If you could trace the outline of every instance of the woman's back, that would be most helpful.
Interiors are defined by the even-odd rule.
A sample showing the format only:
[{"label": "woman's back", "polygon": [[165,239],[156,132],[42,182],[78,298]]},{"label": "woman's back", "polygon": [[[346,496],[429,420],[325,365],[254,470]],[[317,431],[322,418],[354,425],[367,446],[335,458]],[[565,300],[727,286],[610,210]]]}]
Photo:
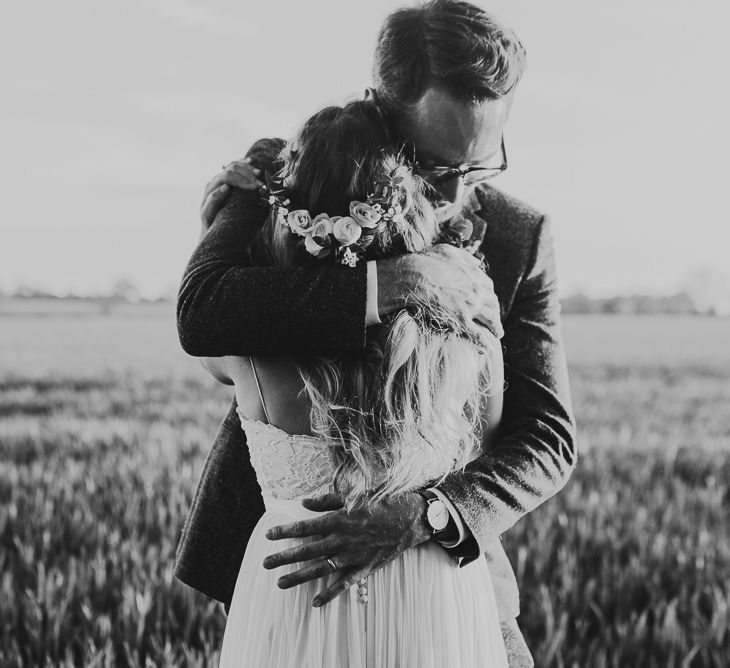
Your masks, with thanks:
[{"label": "woman's back", "polygon": [[239,413],[242,418],[267,422],[290,434],[312,435],[310,420],[311,403],[304,390],[304,385],[298,370],[296,358],[289,356],[257,356],[253,365],[250,357],[234,357],[209,359],[206,364],[225,368],[225,374],[233,384]]},{"label": "woman's back", "polygon": [[[227,358],[223,361],[234,384],[239,416],[246,436],[249,452],[264,498],[293,499],[333,491],[332,484],[337,466],[336,458],[328,444],[312,433],[309,417],[310,404],[303,391],[304,386],[293,358],[281,356]],[[414,490],[445,473],[439,468],[439,461],[436,457],[432,467],[424,466],[422,479],[413,479]],[[475,450],[470,459],[480,454]],[[495,411],[494,416],[495,427],[498,417]]]}]

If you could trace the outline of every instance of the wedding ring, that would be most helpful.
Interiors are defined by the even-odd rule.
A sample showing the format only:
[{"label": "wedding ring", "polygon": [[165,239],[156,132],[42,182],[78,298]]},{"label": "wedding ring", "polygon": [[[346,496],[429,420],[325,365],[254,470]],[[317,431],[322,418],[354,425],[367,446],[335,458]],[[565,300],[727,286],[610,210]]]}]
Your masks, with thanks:
[{"label": "wedding ring", "polygon": [[326,560],[333,572],[337,570],[337,567],[335,563],[331,558],[327,558]]}]

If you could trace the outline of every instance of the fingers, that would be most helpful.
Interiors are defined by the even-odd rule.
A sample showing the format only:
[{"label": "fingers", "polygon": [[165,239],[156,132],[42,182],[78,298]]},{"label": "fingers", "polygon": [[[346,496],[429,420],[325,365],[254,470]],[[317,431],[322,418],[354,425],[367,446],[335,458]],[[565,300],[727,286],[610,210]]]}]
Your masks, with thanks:
[{"label": "fingers", "polygon": [[225,184],[247,190],[252,190],[262,186],[263,182],[259,178],[262,174],[261,170],[253,166],[248,158],[243,159],[231,162],[227,165],[208,182],[205,187],[201,204],[201,209],[211,194]]},{"label": "fingers", "polygon": [[467,302],[471,312],[466,314],[466,326],[475,334],[482,344],[489,344],[487,333],[484,328],[494,336],[501,340],[504,334],[501,318],[499,301],[495,292],[492,279],[484,272],[482,260],[469,254],[469,261],[465,262],[462,266],[469,284],[472,296]]},{"label": "fingers", "polygon": [[259,178],[262,173],[260,169],[256,168],[247,161],[235,161],[226,166],[222,174],[225,182],[232,186],[238,187],[247,190],[254,190],[264,185]]},{"label": "fingers", "polygon": [[347,591],[360,579],[366,577],[370,573],[370,569],[347,569],[336,581],[331,584],[324,590],[316,595],[311,604],[315,607],[321,607]]},{"label": "fingers", "polygon": [[477,256],[466,250],[446,244],[436,244],[427,251],[426,254],[441,262],[445,263],[444,271],[446,275],[453,276],[454,271],[465,273],[468,280],[477,283],[491,286],[491,280],[484,271],[482,258]]},{"label": "fingers", "polygon": [[231,187],[235,187],[250,191],[260,188],[263,184],[260,178],[262,171],[250,164],[250,159],[245,158],[230,163],[207,184],[204,190],[203,200],[201,204],[201,219],[205,227],[212,225],[216,215],[223,205]]},{"label": "fingers", "polygon": [[459,250],[454,246],[450,244],[442,243],[438,243],[431,246],[426,252],[426,254],[431,254],[447,256],[454,254]]},{"label": "fingers", "polygon": [[473,336],[477,338],[482,345],[490,343],[489,338],[490,334],[500,340],[504,334],[501,318],[500,307],[498,299],[492,290],[475,288],[471,299],[466,299],[467,309],[463,314],[463,323]]},{"label": "fingers", "polygon": [[338,495],[329,493],[331,494],[324,494],[317,497],[302,499],[302,505],[306,508],[313,511],[319,512],[334,511],[343,508],[343,503],[341,497]]},{"label": "fingers", "polygon": [[264,559],[263,564],[264,568],[269,569],[273,569],[283,565],[292,564],[324,557],[332,553],[336,550],[336,541],[329,539],[316,541],[288,549],[268,556]]},{"label": "fingers", "polygon": [[314,535],[329,534],[338,525],[336,521],[336,515],[329,513],[327,515],[313,519],[300,521],[285,525],[280,525],[270,528],[266,533],[266,537],[270,540],[279,540],[287,538],[300,538]]},{"label": "fingers", "polygon": [[[484,328],[489,331],[492,335],[498,339],[502,339],[504,335],[504,331],[498,313],[496,315],[492,312],[483,312],[478,314],[473,318],[472,322],[475,323],[475,327],[469,329],[475,329],[480,339],[485,335]],[[485,344],[488,345],[489,341],[487,337]]]},{"label": "fingers", "polygon": [[223,183],[208,194],[201,207],[201,220],[206,227],[211,227],[216,215],[224,203],[230,190],[229,186]]},{"label": "fingers", "polygon": [[474,309],[471,320],[479,326],[486,327],[493,335],[499,339],[503,338],[504,332],[501,320],[501,314],[499,301],[495,293],[491,279],[490,278],[487,285],[474,285]]},{"label": "fingers", "polygon": [[220,172],[213,177],[206,185],[204,189],[203,197],[201,203],[201,211],[206,201],[212,193],[225,183],[224,172]]},{"label": "fingers", "polygon": [[493,281],[484,271],[481,257],[477,257],[462,249],[445,244],[436,244],[427,252],[438,262],[429,268],[429,278],[420,284],[426,291],[423,301],[427,303],[434,301],[455,317],[462,327],[462,331],[481,348],[486,349],[493,345],[492,337],[502,338],[504,333],[501,321],[499,301],[494,290]]},{"label": "fingers", "polygon": [[[332,574],[334,571],[331,564],[325,559],[317,562],[311,563],[298,570],[283,576],[278,579],[277,584],[281,589],[286,589]],[[339,567],[339,564],[334,564]]]},{"label": "fingers", "polygon": [[455,258],[457,261],[479,263],[480,259],[476,258],[474,254],[466,250],[447,243],[438,243],[430,247],[426,252],[426,254],[438,256],[441,259],[445,261],[452,262]]},{"label": "fingers", "polygon": [[473,319],[469,324],[466,325],[466,337],[479,348],[483,354],[492,349],[496,335],[491,329]]}]

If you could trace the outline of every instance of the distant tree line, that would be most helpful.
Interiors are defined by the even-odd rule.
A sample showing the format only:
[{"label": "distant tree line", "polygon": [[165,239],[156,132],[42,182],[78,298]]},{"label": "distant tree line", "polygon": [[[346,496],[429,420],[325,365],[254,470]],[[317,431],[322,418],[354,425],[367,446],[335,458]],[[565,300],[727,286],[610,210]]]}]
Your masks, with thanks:
[{"label": "distant tree line", "polygon": [[174,300],[174,295],[171,291],[153,298],[145,297],[141,295],[140,291],[132,281],[123,278],[116,281],[112,287],[106,290],[93,293],[78,294],[74,293],[58,294],[40,287],[21,284],[12,292],[7,292],[0,289],[0,297],[15,299],[31,299],[61,301],[80,301],[126,303],[160,303]]},{"label": "distant tree line", "polygon": [[637,294],[625,296],[617,296],[601,298],[592,298],[582,294],[578,294],[561,299],[562,313],[575,314],[671,314],[694,315],[717,315],[713,307],[700,308],[690,294],[682,292],[673,295],[663,296],[654,296]]},{"label": "distant tree line", "polygon": [[[705,304],[699,305],[697,300],[687,292],[680,292],[672,295],[656,296],[636,294],[625,296],[618,296],[595,298],[582,294],[577,294],[561,299],[562,312],[566,314],[669,314],[692,315],[725,315],[725,311]],[[153,299],[142,297],[134,284],[126,279],[120,279],[111,289],[102,293],[81,295],[77,294],[59,295],[40,288],[21,285],[11,293],[0,290],[0,297],[25,300],[29,299],[77,302],[89,302],[113,304],[156,303],[174,302],[175,296],[172,291]]]}]

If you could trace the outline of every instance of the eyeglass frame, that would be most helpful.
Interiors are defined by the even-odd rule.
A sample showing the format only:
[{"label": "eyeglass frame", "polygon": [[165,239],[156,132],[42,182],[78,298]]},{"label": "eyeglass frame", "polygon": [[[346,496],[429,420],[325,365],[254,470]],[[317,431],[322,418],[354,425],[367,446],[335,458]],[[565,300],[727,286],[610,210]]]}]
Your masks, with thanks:
[{"label": "eyeglass frame", "polygon": [[[489,172],[473,182],[474,184],[491,179],[505,171],[508,167],[507,156],[505,146],[504,135],[501,136],[500,149],[502,157],[502,163],[496,167],[491,167],[484,166],[484,162],[476,165],[466,166],[434,165],[427,167],[422,167],[416,161],[415,168],[415,172],[420,176],[433,185],[440,185],[454,178],[460,178],[466,180],[468,174],[480,171]],[[439,170],[444,170],[441,174],[429,176],[427,172],[434,172]]]},{"label": "eyeglass frame", "polygon": [[[367,87],[365,98],[371,100],[392,141],[401,136],[403,143],[403,149],[410,149],[413,171],[433,186],[442,184],[453,178],[460,178],[466,180],[468,174],[478,171],[486,171],[491,172],[469,185],[474,185],[495,177],[507,170],[508,166],[504,135],[501,136],[500,147],[502,158],[502,164],[497,167],[485,167],[483,162],[477,165],[465,166],[436,165],[426,168],[422,167],[418,164],[416,148],[412,140],[403,138],[391,113],[383,103],[376,89]],[[424,172],[432,171],[437,169],[444,170],[444,173],[436,177],[428,177]]]}]

